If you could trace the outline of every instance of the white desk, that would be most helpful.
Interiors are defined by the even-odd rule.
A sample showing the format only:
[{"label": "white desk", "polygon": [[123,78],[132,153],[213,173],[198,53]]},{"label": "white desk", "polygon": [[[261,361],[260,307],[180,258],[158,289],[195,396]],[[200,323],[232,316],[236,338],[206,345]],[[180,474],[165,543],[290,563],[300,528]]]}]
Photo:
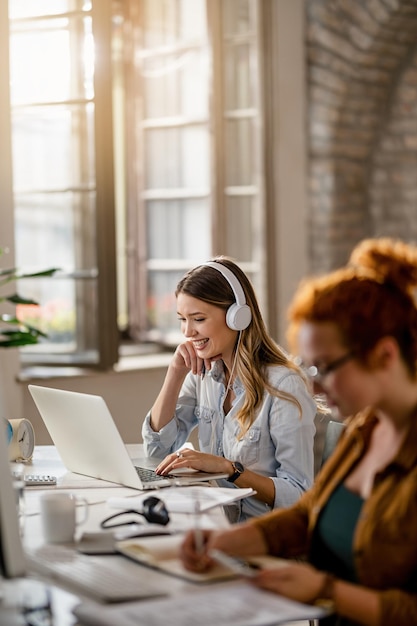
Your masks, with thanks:
[{"label": "white desk", "polygon": [[[89,514],[86,522],[77,528],[78,535],[86,531],[91,532],[100,531],[100,521],[117,511],[109,507],[107,502],[110,497],[122,497],[139,495],[136,490],[68,473],[59,458],[53,446],[36,446],[33,460],[26,467],[26,473],[53,474],[58,477],[57,486],[43,488],[31,487],[26,489],[25,498],[26,510],[24,546],[34,548],[43,543],[39,511],[39,501],[41,494],[52,489],[57,490],[68,490],[87,499],[89,503]],[[132,577],[137,577],[139,582],[144,579],[157,582],[160,587],[169,589],[169,593],[174,595],[188,593],[190,598],[199,586],[139,565],[121,556],[112,555],[108,557],[104,556],[100,558],[120,561],[125,571],[130,571]],[[74,626],[78,624],[72,612],[73,607],[82,599],[79,594],[60,588],[54,584],[51,588],[54,619],[53,626]],[[221,509],[215,509],[202,515],[201,524],[206,527],[226,527],[228,523]],[[177,524],[180,520],[184,528],[192,526],[194,522],[191,515],[184,514],[173,514],[170,519]],[[7,581],[2,584],[7,593],[13,593],[20,584],[13,581]],[[141,445],[136,446],[128,446],[130,454],[135,457],[141,457]],[[307,621],[292,622],[293,626],[299,625],[306,626]],[[38,575],[32,577],[42,580]]]},{"label": "white desk", "polygon": [[[86,499],[89,504],[89,512],[86,522],[77,527],[77,536],[86,531],[91,532],[100,531],[100,524],[102,520],[116,512],[115,508],[110,508],[107,503],[109,498],[134,497],[141,493],[137,490],[71,473],[66,470],[53,446],[36,446],[34,458],[26,467],[26,474],[54,474],[57,478],[57,486],[41,488],[31,486],[25,490],[25,507],[26,515],[24,545],[33,548],[42,543],[42,535],[40,523],[39,506],[40,495],[50,490],[65,491],[70,491]],[[201,523],[207,527],[225,527],[229,525],[221,509],[217,508],[201,516]],[[187,515],[175,514],[171,516],[172,523],[179,523],[184,527],[192,527],[193,520]],[[139,443],[138,445],[127,445],[132,458],[143,456],[142,447]]]},{"label": "white desk", "polygon": [[[96,480],[68,472],[62,463],[54,446],[36,446],[33,460],[26,464],[26,474],[51,474],[57,476],[57,485],[52,487],[30,487],[25,490],[25,518],[24,547],[35,548],[43,543],[40,516],[40,495],[51,490],[70,491],[86,499],[89,503],[89,511],[87,521],[77,527],[77,538],[84,532],[99,532],[101,521],[117,511],[107,505],[108,498],[136,496],[141,492],[111,483]],[[78,594],[62,590],[53,584],[52,589],[52,599],[55,617],[54,626],[73,626],[77,623],[71,609],[81,600]],[[168,585],[171,593],[182,592],[193,586],[179,579],[167,576],[136,564],[123,557],[113,556],[102,559],[111,559],[113,564],[116,559],[122,563],[125,570],[131,570],[131,575],[139,579],[145,575],[147,580],[160,580],[162,585]],[[221,510],[216,509],[203,517],[202,523],[209,527],[227,526],[227,522]],[[142,457],[142,445],[128,445],[129,453],[134,457]],[[14,594],[19,586],[13,581],[6,581],[2,584],[9,594]],[[181,517],[181,523],[192,526],[192,520],[186,515],[175,514],[176,523]],[[41,578],[35,574],[34,578]],[[27,584],[22,581],[21,586]]]}]

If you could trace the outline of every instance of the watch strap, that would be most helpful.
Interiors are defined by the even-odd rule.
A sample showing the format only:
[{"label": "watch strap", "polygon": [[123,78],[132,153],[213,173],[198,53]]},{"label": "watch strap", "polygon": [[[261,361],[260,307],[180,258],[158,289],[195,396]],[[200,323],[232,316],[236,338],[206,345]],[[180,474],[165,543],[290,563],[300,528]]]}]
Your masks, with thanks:
[{"label": "watch strap", "polygon": [[234,483],[244,471],[244,469],[243,465],[239,462],[235,462],[231,461],[232,467],[233,465],[234,473],[226,480],[229,482]]}]

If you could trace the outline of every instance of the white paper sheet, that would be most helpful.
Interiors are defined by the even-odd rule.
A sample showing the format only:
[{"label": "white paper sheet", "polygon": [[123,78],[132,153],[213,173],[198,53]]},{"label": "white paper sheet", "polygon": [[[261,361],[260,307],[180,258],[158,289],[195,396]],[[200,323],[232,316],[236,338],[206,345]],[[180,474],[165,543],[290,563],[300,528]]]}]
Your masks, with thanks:
[{"label": "white paper sheet", "polygon": [[252,488],[242,489],[234,489],[213,487],[197,486],[188,487],[168,488],[163,490],[159,490],[139,495],[133,497],[123,498],[112,497],[108,499],[108,505],[113,508],[124,509],[142,509],[143,500],[151,495],[155,495],[164,502],[169,512],[178,513],[195,513],[196,509],[196,502],[198,502],[200,512],[206,512],[216,507],[226,505],[257,493]]},{"label": "white paper sheet", "polygon": [[247,583],[239,583],[218,585],[214,588],[174,597],[163,599],[131,603],[116,607],[100,606],[83,603],[74,610],[76,617],[87,626],[131,626],[181,626],[235,626],[274,626],[298,620],[319,618],[328,614],[321,608],[293,602],[287,599],[256,588]]}]

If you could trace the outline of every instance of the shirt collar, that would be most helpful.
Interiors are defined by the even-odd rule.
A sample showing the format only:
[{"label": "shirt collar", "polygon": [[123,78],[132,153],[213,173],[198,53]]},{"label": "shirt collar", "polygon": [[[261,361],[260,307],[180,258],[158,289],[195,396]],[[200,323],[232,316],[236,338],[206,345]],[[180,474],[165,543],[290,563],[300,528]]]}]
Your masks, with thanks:
[{"label": "shirt collar", "polygon": [[[221,382],[225,383],[224,363],[221,359],[213,362],[212,364],[210,372],[212,378],[217,382]],[[244,390],[244,386],[238,377],[236,377],[233,385],[233,389],[236,394],[240,393]]]},{"label": "shirt collar", "polygon": [[[400,467],[406,472],[417,466],[417,407],[412,417],[408,431],[396,455],[391,463]],[[357,429],[357,434],[362,444],[366,446],[369,442],[372,432],[378,421],[377,417],[371,409],[367,409],[347,422],[347,429],[351,425]]]}]

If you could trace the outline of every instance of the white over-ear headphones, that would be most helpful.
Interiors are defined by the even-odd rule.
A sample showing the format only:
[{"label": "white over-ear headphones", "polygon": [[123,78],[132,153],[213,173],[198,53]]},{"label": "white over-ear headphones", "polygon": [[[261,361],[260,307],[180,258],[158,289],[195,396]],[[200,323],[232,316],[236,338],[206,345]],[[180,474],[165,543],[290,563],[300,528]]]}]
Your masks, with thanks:
[{"label": "white over-ear headphones", "polygon": [[252,313],[250,308],[246,303],[244,292],[242,287],[236,276],[225,266],[217,262],[206,262],[204,265],[214,268],[222,274],[229,284],[233,291],[236,302],[229,307],[226,313],[226,325],[233,330],[240,331],[246,329],[250,324],[252,317]]}]

